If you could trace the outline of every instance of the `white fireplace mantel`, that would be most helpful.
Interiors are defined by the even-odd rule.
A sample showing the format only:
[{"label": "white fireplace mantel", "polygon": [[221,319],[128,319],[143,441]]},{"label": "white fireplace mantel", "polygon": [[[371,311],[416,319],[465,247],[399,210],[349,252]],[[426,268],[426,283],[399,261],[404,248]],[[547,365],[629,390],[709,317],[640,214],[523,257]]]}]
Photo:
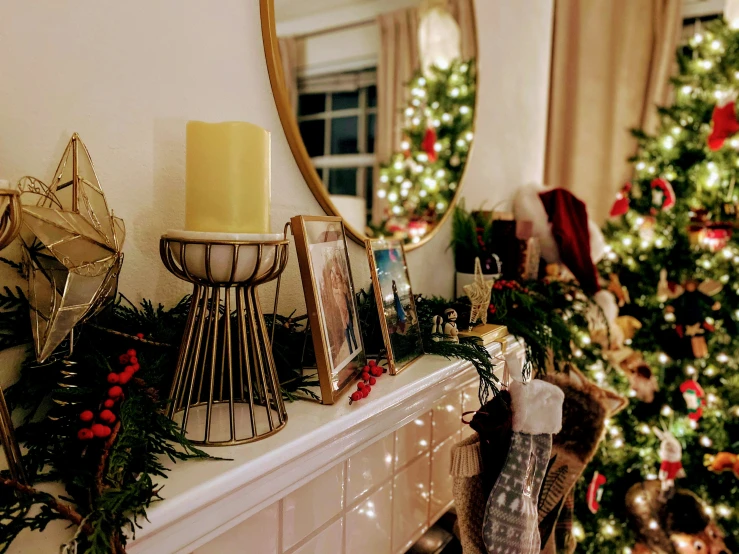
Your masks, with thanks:
[{"label": "white fireplace mantel", "polygon": [[[272,546],[250,551],[304,554],[323,551],[352,552],[349,519],[364,512],[359,504],[375,505],[368,498],[390,498],[395,504],[408,501],[413,492],[404,490],[414,475],[423,474],[425,481],[413,482],[413,488],[423,489],[418,503],[392,516],[385,544],[363,551],[402,552],[451,505],[451,486],[448,481],[448,456],[452,445],[467,433],[461,421],[461,412],[479,408],[476,391],[479,379],[471,363],[426,354],[396,376],[382,375],[369,397],[349,406],[348,398],[332,406],[302,401],[287,404],[288,423],[283,430],[261,441],[247,445],[208,449],[209,453],[229,460],[204,460],[169,463],[169,479],[160,479],[164,501],[153,503],[127,550],[130,554],[205,553],[226,551],[219,540],[251,541],[248,529],[257,526],[260,534],[269,534],[273,518],[276,535]],[[54,552],[71,532],[60,525],[41,533],[25,533],[11,546],[10,553]],[[309,494],[320,497],[325,487],[320,479],[328,483],[339,482],[340,492],[334,510],[321,506],[307,510],[298,509],[312,486],[319,487]],[[372,476],[379,462],[368,455],[382,456],[380,471],[388,471],[385,485]],[[494,357],[501,360],[495,374],[502,375],[503,368],[500,343],[492,343],[489,348]],[[507,353],[523,356],[523,344],[509,340]],[[356,477],[370,480],[358,490]],[[297,514],[293,530],[291,520],[293,508]],[[326,504],[331,504],[330,491],[326,489]],[[360,464],[368,465],[359,475]]]}]

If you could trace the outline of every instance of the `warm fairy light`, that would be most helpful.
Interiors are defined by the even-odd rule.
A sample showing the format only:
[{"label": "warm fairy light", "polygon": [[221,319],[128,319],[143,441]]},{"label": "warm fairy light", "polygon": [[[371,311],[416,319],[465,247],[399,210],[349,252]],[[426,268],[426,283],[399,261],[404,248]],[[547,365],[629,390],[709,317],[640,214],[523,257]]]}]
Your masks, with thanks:
[{"label": "warm fairy light", "polygon": [[659,248],[661,248],[664,244],[664,240],[660,237],[655,240],[655,245]]},{"label": "warm fairy light", "polygon": [[402,183],[402,182],[404,179],[402,175],[397,175],[394,180],[397,183]]},{"label": "warm fairy light", "polygon": [[578,522],[574,522],[572,526],[572,533],[574,537],[578,540],[580,540],[585,537],[584,536],[584,531],[582,525]]},{"label": "warm fairy light", "polygon": [[714,511],[713,508],[707,505],[705,507],[704,505],[704,510],[705,514],[709,516],[709,517],[713,516]]},{"label": "warm fairy light", "polygon": [[690,421],[689,419],[689,425],[692,430],[697,430],[698,426],[699,426],[697,421],[691,419]]},{"label": "warm fairy light", "polygon": [[401,144],[401,149],[404,150],[409,150],[410,148],[410,143],[407,141],[402,141]]},{"label": "warm fairy light", "polygon": [[636,164],[636,169],[640,171],[645,169],[646,165],[645,162],[641,161]]},{"label": "warm fairy light", "polygon": [[460,113],[464,115],[468,114],[470,112],[470,108],[467,106],[461,106],[459,109]]},{"label": "warm fairy light", "polygon": [[675,314],[671,312],[667,312],[664,316],[665,321],[669,322],[673,322],[677,319],[676,318]]},{"label": "warm fairy light", "polygon": [[702,69],[709,70],[713,67],[713,62],[709,60],[699,60],[697,63]]},{"label": "warm fairy light", "polygon": [[624,553],[622,554],[632,554],[632,549],[627,546],[628,547],[624,547],[622,552]]},{"label": "warm fairy light", "polygon": [[686,373],[689,375],[695,375],[697,372],[696,368],[694,366],[690,365],[689,364],[686,368]]},{"label": "warm fairy light", "polygon": [[715,375],[716,371],[714,367],[713,366],[709,366],[705,369],[704,373],[706,376],[711,377]]},{"label": "warm fairy light", "polygon": [[723,353],[719,353],[716,358],[718,362],[723,363],[725,363],[729,361],[729,359],[728,355],[722,352]]},{"label": "warm fairy light", "polygon": [[711,48],[716,51],[721,50],[723,45],[720,40],[713,40],[711,43]]},{"label": "warm fairy light", "polygon": [[660,353],[658,356],[658,359],[659,363],[664,364],[665,364],[669,361],[669,357],[664,353]]},{"label": "warm fairy light", "polygon": [[685,86],[681,87],[681,92],[686,95],[691,93],[693,88],[688,85],[683,85]]},{"label": "warm fairy light", "polygon": [[428,161],[428,155],[425,153],[420,153],[416,156],[419,162],[423,162],[424,163]]},{"label": "warm fairy light", "polygon": [[648,424],[644,423],[640,425],[639,429],[641,433],[646,434],[650,434],[651,430]]},{"label": "warm fairy light", "polygon": [[385,183],[386,183],[389,181],[389,177],[386,175],[384,174],[380,176],[380,182]]},{"label": "warm fairy light", "polygon": [[707,448],[713,445],[712,440],[708,437],[704,435],[700,439],[700,444],[705,447]]},{"label": "warm fairy light", "polygon": [[468,131],[465,135],[466,140],[470,142],[473,140],[474,136],[472,132]]},{"label": "warm fairy light", "polygon": [[671,136],[667,135],[663,140],[663,147],[668,150],[672,149],[675,145],[675,139]]},{"label": "warm fairy light", "polygon": [[655,521],[654,519],[649,522],[648,527],[653,530],[656,530],[659,526],[656,520]]},{"label": "warm fairy light", "polygon": [[399,215],[402,211],[401,207],[396,205],[397,206],[393,206],[392,211],[395,215]]},{"label": "warm fairy light", "polygon": [[460,94],[460,90],[457,86],[450,91],[450,95],[455,98],[459,96]]},{"label": "warm fairy light", "polygon": [[389,193],[387,197],[389,201],[394,203],[395,202],[398,200],[398,194],[394,191],[393,191]]},{"label": "warm fairy light", "polygon": [[420,125],[421,121],[419,117],[415,117],[412,119],[412,123],[415,127],[416,126]]},{"label": "warm fairy light", "polygon": [[648,473],[646,476],[646,480],[655,480],[658,478],[657,474],[652,473]]},{"label": "warm fairy light", "polygon": [[589,335],[585,334],[584,334],[582,335],[581,336],[581,342],[586,345],[592,344],[591,343],[591,339]]},{"label": "warm fairy light", "polygon": [[580,358],[583,354],[582,350],[578,349],[576,349],[573,353],[575,357]]},{"label": "warm fairy light", "polygon": [[622,447],[624,443],[622,439],[619,438],[615,440],[614,439],[613,446],[616,448],[620,448]]},{"label": "warm fairy light", "polygon": [[614,426],[609,430],[609,434],[613,437],[617,437],[619,434],[619,430],[618,428]]},{"label": "warm fairy light", "polygon": [[616,532],[616,531],[612,524],[608,523],[603,527],[603,531],[606,535],[613,536]]},{"label": "warm fairy light", "polygon": [[728,518],[731,514],[731,510],[728,506],[724,505],[718,505],[716,508],[717,513],[722,517],[724,518]]},{"label": "warm fairy light", "polygon": [[408,117],[410,117],[414,115],[415,111],[413,108],[409,107],[405,109],[405,115]]},{"label": "warm fairy light", "polygon": [[661,409],[660,414],[666,417],[670,416],[673,412],[673,411],[669,406],[665,404]]},{"label": "warm fairy light", "polygon": [[703,42],[704,36],[700,33],[696,33],[692,38],[691,40],[693,44],[700,44]]},{"label": "warm fairy light", "polygon": [[445,113],[441,115],[441,120],[446,123],[450,122],[452,120],[452,116],[448,113]]},{"label": "warm fairy light", "polygon": [[378,198],[385,198],[387,193],[385,189],[378,189],[377,194]]},{"label": "warm fairy light", "polygon": [[623,245],[628,247],[629,246],[633,243],[632,238],[627,236],[628,237],[624,237],[622,240]]}]

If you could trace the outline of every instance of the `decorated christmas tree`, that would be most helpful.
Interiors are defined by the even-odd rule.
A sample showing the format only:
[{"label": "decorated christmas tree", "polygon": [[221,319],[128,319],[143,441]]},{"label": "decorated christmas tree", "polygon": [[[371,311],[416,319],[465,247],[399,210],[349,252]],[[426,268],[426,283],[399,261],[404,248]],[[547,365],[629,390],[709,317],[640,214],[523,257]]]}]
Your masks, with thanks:
[{"label": "decorated christmas tree", "polygon": [[734,104],[739,88],[739,29],[720,21],[711,22],[677,51],[678,74],[674,79],[674,104],[660,108],[661,126],[654,136],[635,130],[640,146],[634,160],[633,180],[624,186],[614,204],[605,232],[608,243],[599,269],[618,301],[618,315],[603,346],[608,363],[590,363],[585,375],[601,386],[613,388],[629,398],[629,405],[605,422],[606,435],[594,460],[588,465],[576,491],[572,535],[580,544],[577,552],[660,552],[679,553],[736,551],[739,541],[739,398],[739,237],[734,233],[739,207],[739,125]]},{"label": "decorated christmas tree", "polygon": [[417,242],[448,208],[460,181],[473,138],[473,129],[476,79],[474,60],[457,60],[441,65],[431,65],[424,71],[418,71],[408,85],[410,102],[403,112],[404,123],[401,150],[393,154],[389,162],[380,167],[378,198],[386,202],[386,213],[376,231],[381,234],[397,234]]}]

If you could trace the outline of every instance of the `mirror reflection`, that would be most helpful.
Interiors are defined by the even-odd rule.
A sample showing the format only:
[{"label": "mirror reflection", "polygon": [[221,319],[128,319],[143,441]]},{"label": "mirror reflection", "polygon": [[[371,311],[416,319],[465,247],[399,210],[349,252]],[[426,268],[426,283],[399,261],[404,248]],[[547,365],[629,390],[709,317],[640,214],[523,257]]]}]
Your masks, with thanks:
[{"label": "mirror reflection", "polygon": [[284,81],[299,134],[315,172],[305,176],[317,196],[327,195],[340,214],[354,230],[369,236],[393,236],[413,245],[428,237],[453,206],[473,137],[475,94],[475,34],[472,0],[273,0]]}]

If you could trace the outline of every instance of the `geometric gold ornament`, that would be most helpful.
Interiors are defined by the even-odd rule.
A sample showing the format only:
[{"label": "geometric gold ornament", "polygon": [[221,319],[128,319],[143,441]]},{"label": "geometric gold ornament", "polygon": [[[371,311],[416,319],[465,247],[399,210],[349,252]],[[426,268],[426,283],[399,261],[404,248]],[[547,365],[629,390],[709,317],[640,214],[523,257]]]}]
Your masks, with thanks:
[{"label": "geometric gold ornament", "polygon": [[108,209],[104,193],[96,176],[89,153],[76,132],[70,140],[50,184],[46,184],[32,177],[21,178],[20,185],[24,205],[21,236],[24,246],[24,264],[27,271],[34,341],[37,360],[43,363],[73,330],[74,326],[95,315],[114,299],[123,258],[122,247],[125,236],[124,223]]},{"label": "geometric gold ornament", "polygon": [[487,324],[487,318],[494,281],[486,280],[483,274],[479,257],[475,257],[475,265],[474,280],[472,284],[466,285],[463,288],[471,303],[471,309],[470,326],[473,326],[479,318],[483,324]]}]

